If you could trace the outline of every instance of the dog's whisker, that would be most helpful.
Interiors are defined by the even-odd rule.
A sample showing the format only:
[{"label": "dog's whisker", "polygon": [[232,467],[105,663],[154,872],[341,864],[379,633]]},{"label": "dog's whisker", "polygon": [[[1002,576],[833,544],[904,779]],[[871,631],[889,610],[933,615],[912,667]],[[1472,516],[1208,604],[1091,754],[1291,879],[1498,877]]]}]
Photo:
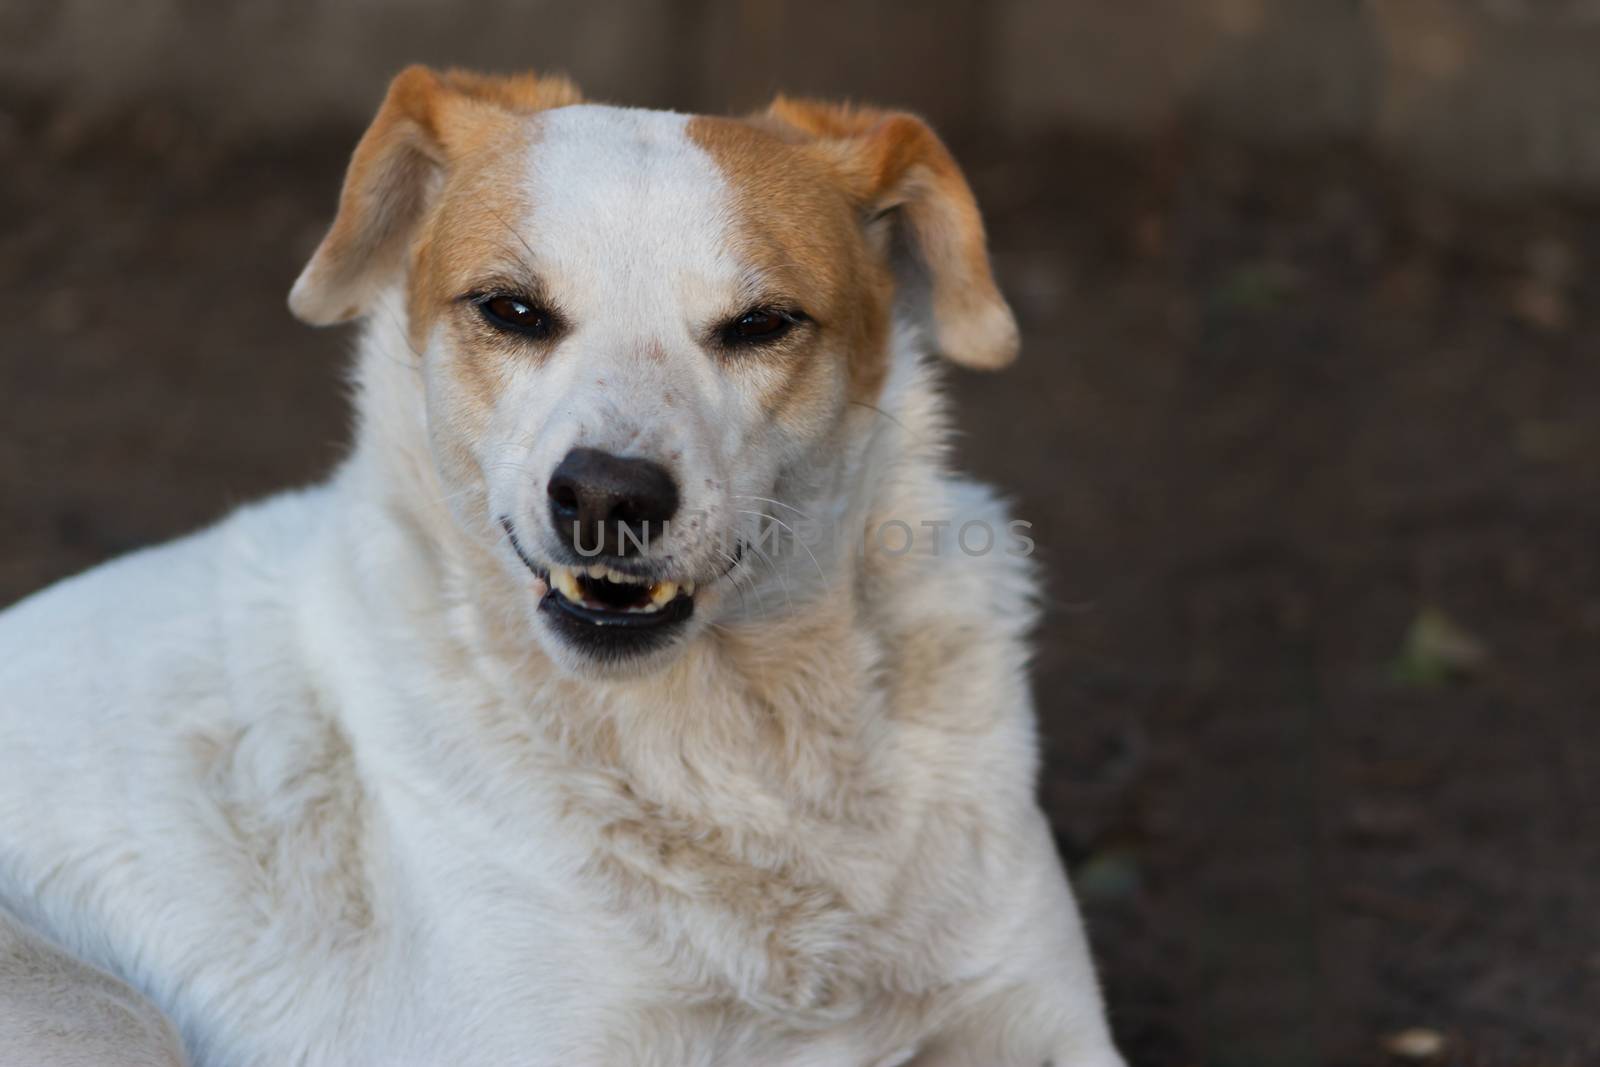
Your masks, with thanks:
[{"label": "dog's whisker", "polygon": [[[487,203],[480,199],[479,204],[486,210],[520,243],[532,260],[536,261],[538,257],[526,238],[514,227],[495,209]],[[523,263],[524,269],[532,273],[528,263]]]},{"label": "dog's whisker", "polygon": [[741,576],[738,571],[738,567],[740,560],[739,556],[719,548],[715,550],[717,554],[727,561],[729,565],[724,574],[737,586],[738,581]]},{"label": "dog's whisker", "polygon": [[788,532],[793,539],[807,554],[814,566],[821,580],[826,584],[827,576],[811,549],[805,544],[804,540],[791,526],[775,516],[762,512],[743,509],[737,509],[740,513],[759,517],[772,521]]},{"label": "dog's whisker", "polygon": [[781,507],[793,512],[802,519],[809,522],[817,522],[814,517],[795,506],[786,502],[772,498],[751,494],[734,494],[736,498],[771,504]]},{"label": "dog's whisker", "polygon": [[914,438],[918,437],[900,420],[872,403],[851,398],[848,403],[854,406],[861,407],[874,412],[886,419]]},{"label": "dog's whisker", "polygon": [[759,560],[766,563],[769,571],[776,577],[785,596],[786,605],[792,614],[793,604],[786,581],[781,570],[770,556],[756,543],[752,542],[749,546]]},{"label": "dog's whisker", "polygon": [[752,575],[740,571],[738,567],[739,559],[738,557],[719,549],[718,553],[730,562],[730,568],[728,574],[735,589],[739,593],[741,602],[741,612],[748,613],[748,605],[744,596],[744,591],[740,586],[741,579],[749,584],[750,590],[756,597],[761,618],[766,619],[768,615],[764,600],[761,595]]}]

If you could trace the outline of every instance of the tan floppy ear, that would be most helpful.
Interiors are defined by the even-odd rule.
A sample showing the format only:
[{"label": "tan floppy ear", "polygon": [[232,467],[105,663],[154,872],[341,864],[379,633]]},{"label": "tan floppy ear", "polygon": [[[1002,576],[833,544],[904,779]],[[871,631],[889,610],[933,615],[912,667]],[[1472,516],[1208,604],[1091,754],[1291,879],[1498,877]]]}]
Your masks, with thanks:
[{"label": "tan floppy ear", "polygon": [[976,369],[999,369],[1014,360],[1018,348],[1017,323],[993,279],[981,216],[972,193],[952,155],[928,125],[911,114],[778,97],[769,108],[767,116],[807,134],[832,155],[862,200],[864,210],[873,218],[893,213],[903,222],[902,235],[913,257],[913,269],[925,276],[927,313],[931,319],[932,337],[939,352],[956,363]]},{"label": "tan floppy ear", "polygon": [[411,66],[394,78],[374,120],[356,147],[346,175],[335,221],[290,291],[289,306],[298,319],[317,326],[344,322],[367,312],[378,291],[403,271],[413,237],[449,165],[483,136],[491,120],[579,102],[582,94],[565,78],[528,75],[497,77]]}]

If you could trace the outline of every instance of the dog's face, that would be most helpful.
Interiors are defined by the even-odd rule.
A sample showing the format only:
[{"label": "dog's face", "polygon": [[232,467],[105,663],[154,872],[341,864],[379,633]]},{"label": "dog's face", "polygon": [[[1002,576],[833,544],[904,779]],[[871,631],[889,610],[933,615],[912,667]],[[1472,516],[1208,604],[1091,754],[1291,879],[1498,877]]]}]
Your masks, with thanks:
[{"label": "dog's face", "polygon": [[935,348],[971,366],[1001,366],[1015,351],[1015,326],[990,277],[976,205],[949,156],[926,126],[908,116],[779,101],[766,115],[746,121],[584,105],[564,80],[486,79],[414,68],[399,77],[353,160],[337,220],[290,296],[294,311],[313,323],[340,321],[367,312],[384,289],[403,284],[410,344],[420,356],[431,450],[457,521],[503,560],[507,581],[524,583],[535,635],[555,662],[590,674],[657,666],[708,622],[749,609],[740,578],[779,564],[759,548],[769,524],[791,527],[840,493],[850,405],[873,405],[887,374],[892,315],[925,315]]}]

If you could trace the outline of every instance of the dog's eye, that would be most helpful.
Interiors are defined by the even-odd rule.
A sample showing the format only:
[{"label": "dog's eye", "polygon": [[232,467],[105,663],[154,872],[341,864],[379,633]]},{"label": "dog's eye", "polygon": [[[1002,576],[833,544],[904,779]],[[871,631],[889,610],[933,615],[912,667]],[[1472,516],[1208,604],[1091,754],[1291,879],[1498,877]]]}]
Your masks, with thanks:
[{"label": "dog's eye", "polygon": [[490,296],[477,301],[477,307],[488,323],[498,329],[539,337],[547,335],[550,330],[550,315],[542,309],[518,297],[502,294]]},{"label": "dog's eye", "polygon": [[728,324],[724,330],[724,340],[732,345],[771,342],[786,334],[800,319],[800,314],[771,308],[754,308]]}]

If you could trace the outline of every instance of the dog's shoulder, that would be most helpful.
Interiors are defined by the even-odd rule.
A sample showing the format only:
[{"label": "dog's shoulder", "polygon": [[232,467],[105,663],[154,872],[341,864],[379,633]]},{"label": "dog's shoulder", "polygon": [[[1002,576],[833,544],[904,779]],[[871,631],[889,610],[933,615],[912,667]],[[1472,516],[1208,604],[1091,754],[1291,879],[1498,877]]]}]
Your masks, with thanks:
[{"label": "dog's shoulder", "polygon": [[16,742],[47,741],[52,730],[116,725],[121,732],[138,732],[146,719],[170,711],[169,699],[199,697],[208,686],[224,684],[229,668],[240,665],[231,650],[248,644],[258,656],[285,649],[298,553],[317,512],[319,491],[283,495],[237,511],[215,525],[184,538],[128,554],[61,581],[0,612],[0,645],[9,653],[0,664],[0,730],[17,732]]},{"label": "dog's shoulder", "polygon": [[895,719],[977,736],[995,732],[1019,735],[1031,746],[1032,713],[1025,679],[1030,637],[1039,612],[1039,573],[1031,524],[1012,514],[1008,502],[988,485],[953,472],[946,459],[951,434],[943,394],[927,367],[916,363],[892,385],[899,417],[869,478],[877,487],[875,506],[869,515],[857,574],[866,623],[882,642]]},{"label": "dog's shoulder", "polygon": [[7,753],[7,774],[0,783],[0,902],[9,901],[37,917],[43,930],[92,962],[126,972],[127,961],[141,960],[147,989],[214,980],[237,971],[261,942],[260,911],[269,905],[280,925],[302,917],[305,931],[366,924],[369,915],[360,881],[347,869],[360,858],[352,817],[361,811],[349,743],[319,700],[297,621],[301,598],[322,585],[308,557],[323,510],[323,490],[310,490],[251,505],[195,535],[118,559],[55,585],[0,614],[0,647],[17,651],[0,664],[0,750]]}]

